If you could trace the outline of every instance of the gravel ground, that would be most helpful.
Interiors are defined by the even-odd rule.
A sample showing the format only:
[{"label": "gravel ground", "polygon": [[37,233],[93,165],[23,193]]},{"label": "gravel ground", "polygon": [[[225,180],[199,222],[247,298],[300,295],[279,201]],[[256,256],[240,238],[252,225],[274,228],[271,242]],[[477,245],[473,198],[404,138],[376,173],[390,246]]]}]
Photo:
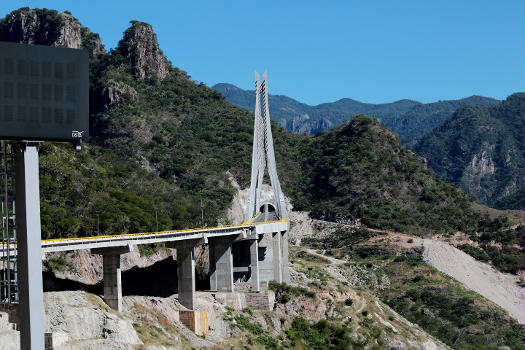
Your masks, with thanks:
[{"label": "gravel ground", "polygon": [[421,239],[420,242],[424,248],[424,260],[429,264],[444,273],[463,283],[466,287],[478,293],[497,304],[504,309],[521,324],[525,324],[525,289],[520,287],[516,283],[516,277],[512,275],[499,272],[489,265],[478,261],[462,251],[446,243],[428,239]]}]

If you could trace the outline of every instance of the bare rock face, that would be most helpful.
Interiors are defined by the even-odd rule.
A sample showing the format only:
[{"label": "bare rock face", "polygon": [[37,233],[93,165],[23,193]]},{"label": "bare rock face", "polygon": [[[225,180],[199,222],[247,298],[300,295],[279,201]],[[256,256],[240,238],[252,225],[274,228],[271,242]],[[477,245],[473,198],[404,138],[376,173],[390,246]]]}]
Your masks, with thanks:
[{"label": "bare rock face", "polygon": [[59,47],[65,47],[79,49],[87,49],[92,56],[105,51],[98,34],[91,33],[87,28],[82,27],[79,21],[69,13],[60,13],[54,10],[42,9],[30,9],[26,7],[12,12],[0,21],[0,40],[5,41],[27,44],[45,45]]},{"label": "bare rock face", "polygon": [[[227,218],[231,223],[236,225],[240,224],[246,220],[246,215],[249,197],[249,188],[244,189],[242,190],[232,175],[228,173],[229,180],[234,188],[238,191],[237,192],[232,202],[232,206],[228,209],[227,214]],[[263,183],[261,194],[261,203],[268,202],[274,202],[274,198],[273,191],[271,186]],[[289,214],[293,208],[290,198],[285,196],[286,209]]]},{"label": "bare rock face", "polygon": [[297,116],[292,119],[287,121],[284,126],[289,130],[295,133],[308,134],[314,134],[316,131],[329,129],[334,126],[332,122],[328,119],[324,118],[316,119],[311,119],[309,115],[307,113]]},{"label": "bare rock face", "polygon": [[119,43],[118,49],[123,56],[127,59],[132,68],[134,75],[141,79],[154,78],[162,80],[169,75],[169,65],[167,60],[160,49],[158,44],[156,35],[151,25],[143,22],[135,21],[131,21],[132,26],[124,32],[124,37]]},{"label": "bare rock face", "polygon": [[102,90],[102,100],[105,108],[116,106],[127,105],[132,104],[138,101],[139,97],[137,92],[135,89],[123,82],[110,79],[105,85]]},{"label": "bare rock face", "polygon": [[[65,340],[73,343],[71,347],[75,349],[84,348],[80,342],[87,340],[98,341],[100,348],[105,348],[109,345],[113,348],[131,348],[142,343],[132,324],[133,320],[105,307],[102,300],[96,297],[83,292],[69,291],[61,292],[46,293],[44,297],[44,301],[46,313],[46,329],[54,333],[58,333],[66,335]],[[61,345],[61,348],[69,348],[68,343]]]}]

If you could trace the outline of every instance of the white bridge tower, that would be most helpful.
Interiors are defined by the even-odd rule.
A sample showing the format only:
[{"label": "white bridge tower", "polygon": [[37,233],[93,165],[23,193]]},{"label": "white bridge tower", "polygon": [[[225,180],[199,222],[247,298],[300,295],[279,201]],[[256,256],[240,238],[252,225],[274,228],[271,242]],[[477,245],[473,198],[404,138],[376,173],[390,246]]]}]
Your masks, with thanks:
[{"label": "white bridge tower", "polygon": [[[264,72],[261,83],[259,74],[255,71],[255,87],[256,99],[254,117],[254,132],[252,162],[250,191],[246,216],[246,220],[250,220],[263,211],[268,211],[267,205],[263,207],[264,203],[261,203],[261,193],[265,170],[267,168],[274,196],[274,205],[276,220],[283,219],[287,219],[286,207],[284,199],[277,174],[272,135],[268,99],[268,90],[267,71]],[[261,110],[261,94],[262,96],[262,113]],[[266,221],[268,219],[266,214]]]}]

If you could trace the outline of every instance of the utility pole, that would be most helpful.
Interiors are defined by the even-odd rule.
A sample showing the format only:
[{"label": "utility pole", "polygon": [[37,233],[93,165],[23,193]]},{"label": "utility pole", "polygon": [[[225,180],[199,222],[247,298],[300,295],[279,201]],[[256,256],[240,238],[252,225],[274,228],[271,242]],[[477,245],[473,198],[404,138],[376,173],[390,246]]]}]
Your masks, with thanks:
[{"label": "utility pole", "polygon": [[100,235],[99,222],[99,212],[97,212],[97,235]]},{"label": "utility pole", "polygon": [[201,227],[204,227],[204,222],[203,207],[202,196],[200,193],[200,198],[201,214]]},{"label": "utility pole", "polygon": [[158,219],[157,208],[155,208],[155,212],[156,226],[156,232],[160,232],[159,231]]}]

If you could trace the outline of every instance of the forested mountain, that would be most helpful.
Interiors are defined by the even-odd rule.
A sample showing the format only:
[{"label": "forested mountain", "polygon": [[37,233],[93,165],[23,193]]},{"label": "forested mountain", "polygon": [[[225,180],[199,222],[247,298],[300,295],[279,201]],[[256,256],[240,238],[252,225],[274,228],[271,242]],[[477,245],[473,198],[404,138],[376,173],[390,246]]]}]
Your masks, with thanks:
[{"label": "forested mountain", "polygon": [[501,209],[525,209],[525,147],[524,143],[525,135],[525,93],[517,93],[510,96],[504,101],[492,107],[464,107],[460,109],[442,124],[424,137],[414,146],[416,151],[427,158],[429,167],[433,170],[443,179],[448,182],[454,183],[473,195],[482,203]]},{"label": "forested mountain", "polygon": [[[420,247],[399,238],[402,249],[396,248],[385,235],[370,245],[368,239],[378,234],[367,228],[388,229],[418,235],[464,231],[476,245],[463,247],[491,262],[502,271],[515,272],[523,270],[523,225],[511,231],[505,218],[489,218],[472,197],[452,184],[442,181],[427,167],[425,158],[403,147],[399,137],[374,118],[359,115],[335,127],[312,136],[289,132],[273,123],[272,128],[278,172],[284,194],[291,198],[295,209],[308,211],[329,231],[323,238],[308,237],[318,243],[332,241],[345,250],[326,249],[332,254],[347,261],[340,265],[342,280],[333,277],[328,266],[331,261],[290,244],[290,261],[301,281],[299,287],[274,283],[277,306],[269,311],[218,309],[215,301],[208,303],[224,326],[223,344],[229,347],[254,349],[317,348],[373,349],[385,346],[384,335],[396,335],[392,348],[404,347],[397,339],[412,339],[407,334],[417,333],[417,339],[409,344],[433,344],[421,340],[422,330],[412,323],[400,322],[401,317],[379,302],[382,297],[399,312],[455,349],[493,347],[520,349],[524,329],[497,307],[424,263]],[[147,23],[132,21],[115,50],[105,51],[97,34],[92,33],[70,14],[51,10],[22,8],[0,20],[0,39],[14,42],[83,48],[90,51],[90,138],[80,151],[74,151],[70,144],[44,142],[40,149],[42,238],[66,237],[151,231],[160,230],[226,223],[226,214],[236,190],[229,181],[233,177],[244,189],[248,186],[252,150],[253,118],[250,111],[231,105],[218,91],[192,81],[186,73],[169,62],[160,49],[153,28]],[[134,306],[125,308],[123,315],[144,341],[145,348],[164,346],[188,347],[187,335],[171,325],[179,321],[153,312],[153,303],[166,314],[179,309],[176,299],[129,295]],[[342,100],[328,107],[335,114],[365,108],[372,114],[388,110],[403,113],[424,105],[407,100],[388,105],[366,105],[350,100]],[[501,115],[524,109],[513,101],[518,95],[486,111]],[[85,324],[95,323],[98,319],[83,317],[87,306],[79,308],[76,299],[72,303]],[[279,108],[288,99],[271,97],[270,106]],[[81,293],[96,303],[93,309],[101,307],[99,298]],[[109,339],[103,329],[105,344],[115,344],[115,334]],[[359,220],[365,225],[358,228],[346,223]],[[57,309],[61,319],[65,308],[61,300]],[[201,222],[201,198],[205,218]],[[91,270],[100,260],[88,263]],[[514,128],[523,130],[523,124],[517,123]],[[111,311],[112,321],[119,315]]]},{"label": "forested mountain", "polygon": [[[182,71],[168,61],[158,46],[155,33],[149,24],[133,21],[116,48],[106,53],[100,43],[100,39],[67,13],[23,8],[10,14],[0,21],[0,38],[17,42],[86,48],[91,51],[90,74],[90,118],[92,138],[80,153],[72,151],[68,145],[44,144],[41,153],[42,214],[44,237],[70,236],[155,230],[155,215],[159,216],[159,228],[190,227],[224,221],[225,209],[229,207],[235,191],[228,178],[233,176],[244,188],[248,185],[253,127],[250,113],[225,101],[221,94],[202,84],[196,84]],[[278,171],[284,190],[298,209],[306,209],[329,218],[360,218],[369,226],[417,232],[443,232],[459,230],[474,231],[478,225],[471,198],[451,185],[444,184],[425,168],[424,160],[401,146],[398,138],[378,122],[366,117],[360,117],[332,131],[314,137],[294,134],[273,126]],[[408,110],[415,102],[401,101],[390,108]],[[346,108],[353,101],[341,101],[332,108]],[[200,197],[203,201],[205,223],[200,220]]]},{"label": "forested mountain", "polygon": [[[424,104],[413,100],[402,100],[391,103],[377,104],[371,104],[363,103],[347,98],[334,102],[311,106],[301,103],[291,98],[280,95],[269,95],[271,117],[288,130],[295,133],[314,134],[320,130],[326,130],[342,124],[358,114],[365,114],[376,118],[408,142],[414,137],[421,135],[431,130],[452,114],[458,108],[465,105],[482,106],[490,106],[498,103],[495,99],[478,96],[472,96],[468,98]],[[223,94],[228,101],[240,107],[253,111],[254,107],[255,95],[253,90],[243,90],[231,84],[216,84],[213,88]]]}]

